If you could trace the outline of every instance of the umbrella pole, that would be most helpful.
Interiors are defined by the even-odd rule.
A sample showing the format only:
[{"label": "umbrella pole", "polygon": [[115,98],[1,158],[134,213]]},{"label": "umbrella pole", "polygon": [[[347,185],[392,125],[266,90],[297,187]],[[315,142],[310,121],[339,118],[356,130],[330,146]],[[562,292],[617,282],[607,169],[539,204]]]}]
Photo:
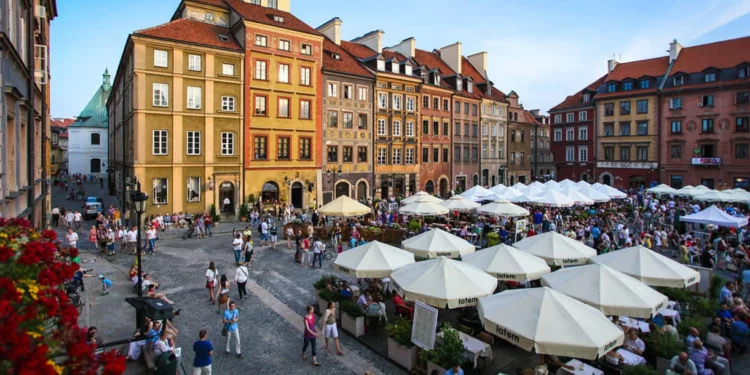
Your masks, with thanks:
[{"label": "umbrella pole", "polygon": [[542,354],[540,355],[541,361],[541,363],[539,364],[544,365],[545,361],[544,360],[545,357],[544,354]]}]

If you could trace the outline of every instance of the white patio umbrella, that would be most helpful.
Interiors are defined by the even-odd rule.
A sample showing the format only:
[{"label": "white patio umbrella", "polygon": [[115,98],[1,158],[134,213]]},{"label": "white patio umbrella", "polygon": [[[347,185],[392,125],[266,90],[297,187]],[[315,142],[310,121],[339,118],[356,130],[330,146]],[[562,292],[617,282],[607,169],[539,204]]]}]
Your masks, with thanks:
[{"label": "white patio umbrella", "polygon": [[534,186],[530,185],[521,191],[523,193],[529,196],[535,196],[540,195],[548,191],[548,189],[545,185],[539,184],[542,186]]},{"label": "white patio umbrella", "polygon": [[598,310],[563,294],[546,287],[525,289],[507,290],[498,294],[480,299],[478,309],[480,319],[487,331],[527,351],[534,349],[537,354],[552,355],[593,360],[604,355],[611,350],[623,344],[624,333]]},{"label": "white patio umbrella", "polygon": [[710,190],[694,197],[695,200],[713,202],[728,202],[733,201],[734,198],[732,194],[720,191],[714,190]]},{"label": "white patio umbrella", "polygon": [[440,203],[444,207],[451,211],[469,211],[481,207],[481,204],[475,202],[459,195],[456,195]]},{"label": "white patio umbrella", "polygon": [[534,181],[530,183],[529,186],[540,187],[546,186],[544,184],[538,181]]},{"label": "white patio umbrella", "polygon": [[740,188],[736,188],[731,190],[725,191],[730,194],[731,194],[735,202],[750,202],[750,192]]},{"label": "white patio umbrella", "polygon": [[493,195],[497,198],[511,199],[512,198],[519,196],[523,194],[517,190],[511,187],[507,187],[503,189],[498,189],[493,191]]},{"label": "white patio umbrella", "polygon": [[561,193],[575,202],[576,205],[590,205],[594,204],[594,200],[590,198],[576,189],[572,187],[562,188]]},{"label": "white patio umbrella", "polygon": [[481,186],[477,185],[473,187],[460,194],[459,195],[465,198],[475,201],[479,201],[492,194],[490,190],[484,188]]},{"label": "white patio umbrella", "polygon": [[586,187],[591,187],[591,183],[590,185],[587,181],[581,180],[577,182],[576,181],[576,185],[580,188],[585,186]]},{"label": "white patio umbrella", "polygon": [[494,193],[502,191],[507,188],[507,186],[501,183],[487,189]]},{"label": "white patio umbrella", "polygon": [[317,210],[319,214],[324,214],[328,216],[361,216],[369,213],[373,210],[369,207],[360,203],[353,199],[345,195],[342,195]]},{"label": "white patio umbrella", "polygon": [[607,202],[611,200],[608,195],[598,191],[590,186],[579,186],[578,192],[584,195],[590,199],[597,203]]},{"label": "white patio umbrella", "polygon": [[695,189],[693,186],[689,185],[688,185],[676,190],[678,191],[674,194],[681,196],[691,196],[694,191],[695,193]]},{"label": "white patio umbrella", "polygon": [[526,238],[512,245],[514,247],[520,249],[545,260],[549,265],[560,266],[569,266],[573,265],[586,264],[590,258],[596,256],[596,251],[583,243],[562,235],[555,232],[547,232],[545,233]]},{"label": "white patio umbrella", "polygon": [[428,201],[419,201],[403,206],[399,208],[399,212],[404,214],[408,214],[420,216],[438,216],[447,214],[448,210],[440,204]]},{"label": "white patio umbrella", "polygon": [[498,216],[514,217],[523,216],[527,216],[531,213],[529,211],[517,205],[516,205],[505,199],[498,199],[490,203],[484,205],[477,209],[477,212],[480,213]]},{"label": "white patio umbrella", "polygon": [[404,199],[399,202],[403,205],[414,203],[420,201],[424,202],[439,203],[443,201],[443,200],[423,191],[421,191],[416,193],[411,196]]},{"label": "white patio umbrella", "polygon": [[559,185],[559,183],[557,181],[553,180],[549,180],[545,182],[544,185],[549,186],[555,187]]},{"label": "white patio umbrella", "polygon": [[528,186],[520,182],[517,183],[511,186],[513,188],[519,191],[520,191],[526,188]]},{"label": "white patio umbrella", "polygon": [[339,254],[334,262],[334,269],[341,272],[357,278],[384,278],[389,277],[392,272],[408,264],[415,263],[414,254],[410,252],[377,241],[373,241],[362,246],[357,247]]},{"label": "white patio umbrella", "polygon": [[535,197],[532,197],[522,193],[520,195],[513,197],[509,199],[508,200],[513,203],[529,203],[535,200]]},{"label": "white patio umbrella", "polygon": [[575,182],[566,178],[558,183],[558,186],[562,188],[569,187],[574,187],[574,188],[578,186]]},{"label": "white patio umbrella", "polygon": [[591,262],[605,265],[635,278],[651,286],[659,286],[681,288],[686,288],[700,281],[700,274],[696,271],[660,254],[645,247],[639,245],[592,257]]},{"label": "white patio umbrella", "polygon": [[576,299],[600,310],[607,316],[614,315],[648,319],[667,306],[668,298],[640,281],[623,273],[601,264],[592,264],[572,268],[562,269],[542,277],[542,285],[546,286]]},{"label": "white patio umbrella", "polygon": [[543,275],[550,273],[551,269],[543,259],[532,255],[504,244],[501,244],[465,255],[462,259],[463,262],[475,266],[500,280],[514,281],[535,280],[539,279]]},{"label": "white patio umbrella", "polygon": [[575,201],[560,193],[554,190],[550,190],[540,195],[534,196],[532,201],[530,203],[537,205],[548,207],[570,207],[575,205]]},{"label": "white patio umbrella", "polygon": [[596,186],[592,185],[595,189],[605,194],[611,198],[612,199],[622,199],[627,198],[627,194],[624,193],[619,190],[607,185],[599,184],[601,185]]},{"label": "white patio umbrella", "polygon": [[655,194],[676,194],[677,190],[665,184],[661,184],[659,185],[649,189],[647,189],[647,191]]},{"label": "white patio umbrella", "polygon": [[441,257],[404,266],[390,275],[399,293],[403,295],[407,300],[420,301],[438,308],[447,308],[451,309],[460,307],[475,306],[478,302],[479,298],[491,295],[497,287],[497,279],[474,266],[458,261]]},{"label": "white patio umbrella", "polygon": [[476,249],[474,245],[463,239],[441,229],[432,229],[423,233],[408,239],[402,241],[402,246],[405,250],[410,252],[417,256],[428,258],[435,258],[439,257],[456,258],[474,252]]}]

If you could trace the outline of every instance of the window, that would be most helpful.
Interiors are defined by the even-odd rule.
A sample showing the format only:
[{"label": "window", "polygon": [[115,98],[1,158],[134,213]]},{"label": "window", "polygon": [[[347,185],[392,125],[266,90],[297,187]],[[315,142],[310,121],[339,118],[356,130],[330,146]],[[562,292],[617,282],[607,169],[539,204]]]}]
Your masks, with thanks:
[{"label": "window", "polygon": [[588,129],[585,127],[580,127],[578,130],[578,139],[581,140],[587,140],[588,138]]},{"label": "window", "polygon": [[263,60],[256,60],[255,65],[255,79],[260,80],[267,80],[267,61]]},{"label": "window", "polygon": [[200,132],[196,131],[187,131],[187,155],[201,155],[201,136]]},{"label": "window", "polygon": [[744,117],[737,117],[736,120],[736,127],[735,131],[738,132],[746,132],[750,131],[750,117],[746,116]]},{"label": "window", "polygon": [[478,137],[478,125],[476,124],[472,124],[472,136],[474,137]]},{"label": "window", "polygon": [[200,177],[188,177],[187,182],[187,202],[200,202],[201,198],[201,188]]},{"label": "window", "polygon": [[450,110],[449,106],[450,106],[449,102],[450,103],[448,99],[444,99],[443,102],[443,109],[444,111],[448,111]]},{"label": "window", "polygon": [[267,160],[267,136],[259,136],[254,138],[254,150],[255,160]]},{"label": "window", "polygon": [[255,112],[254,112],[256,116],[266,116],[267,114],[267,98],[266,96],[256,95],[255,98]]},{"label": "window", "polygon": [[283,117],[287,118],[290,117],[289,106],[289,99],[287,98],[278,98],[278,117]]},{"label": "window", "polygon": [[448,136],[449,134],[449,124],[447,123],[443,123],[443,136]]},{"label": "window", "polygon": [[407,111],[412,112],[415,110],[415,103],[414,97],[407,97],[406,102],[406,107]]},{"label": "window", "polygon": [[168,52],[163,50],[154,50],[154,66],[159,67],[167,68],[168,66]]},{"label": "window", "polygon": [[290,137],[278,137],[277,140],[278,143],[277,148],[277,160],[290,160]]},{"label": "window", "polygon": [[329,82],[328,85],[328,89],[327,91],[328,95],[326,96],[336,98],[338,97],[338,91],[337,93],[338,85],[337,83]]},{"label": "window", "polygon": [[343,112],[343,127],[348,129],[352,129],[353,127],[353,113],[349,112]]},{"label": "window", "polygon": [[678,189],[683,187],[683,177],[680,175],[672,175],[670,179],[670,186],[674,188],[674,189]]},{"label": "window", "polygon": [[429,135],[429,121],[427,120],[423,120],[423,125],[422,134],[427,135]]},{"label": "window", "polygon": [[235,111],[235,98],[231,96],[222,96],[221,99],[222,111],[228,111],[232,112]]},{"label": "window", "polygon": [[632,90],[633,86],[633,82],[632,81],[628,81],[623,83],[623,90],[628,91]]},{"label": "window", "polygon": [[302,119],[311,119],[311,101],[307,100],[300,100],[300,108],[299,117]]},{"label": "window", "polygon": [[488,149],[487,151],[487,146],[486,144],[482,144],[482,158],[485,159],[486,159],[488,155],[487,156]]},{"label": "window", "polygon": [[737,143],[739,144],[735,144],[735,159],[742,160],[747,160],[748,158],[748,144],[746,143]]},{"label": "window", "polygon": [[[566,141],[575,141],[575,130],[572,128],[566,128]],[[523,143],[523,140],[522,141]]]},{"label": "window", "polygon": [[579,111],[578,118],[579,116],[579,121],[586,121],[587,119],[587,112],[585,111]]},{"label": "window", "polygon": [[736,103],[739,104],[745,104],[750,103],[750,91],[746,91],[742,92],[737,92],[736,95]]},{"label": "window", "polygon": [[571,147],[566,147],[566,162],[574,162],[575,160],[575,147],[569,146]]},{"label": "window", "polygon": [[712,82],[716,81],[716,74],[714,73],[707,73],[705,74],[704,75],[704,82]]},{"label": "window", "polygon": [[461,113],[461,107],[460,102],[456,101],[454,104],[454,107],[455,113]]},{"label": "window", "polygon": [[383,93],[378,93],[378,98],[379,108],[387,108],[387,104],[388,102],[387,98],[387,94]]},{"label": "window", "polygon": [[412,148],[408,148],[406,149],[405,158],[405,164],[409,165],[414,164],[414,151],[416,151]]},{"label": "window", "polygon": [[648,100],[639,100],[635,103],[637,104],[637,113],[640,114],[644,114],[648,113]]},{"label": "window", "polygon": [[623,122],[621,123],[620,124],[620,136],[627,136],[631,135],[630,123],[628,122]]},{"label": "window", "polygon": [[638,122],[637,125],[637,135],[648,135],[648,122]]},{"label": "window", "polygon": [[469,130],[469,124],[467,123],[465,124],[464,125],[464,130],[463,135],[467,137],[470,135]]},{"label": "window", "polygon": [[491,135],[492,137],[496,136],[497,131],[495,130],[497,130],[497,126],[493,124],[493,126],[492,124],[490,128],[491,130]]},{"label": "window", "polygon": [[100,145],[101,142],[99,133],[92,133],[90,139],[91,146],[92,145]]},{"label": "window", "polygon": [[226,156],[231,156],[235,155],[234,151],[235,147],[235,134],[230,132],[221,132],[221,155]]},{"label": "window", "polygon": [[681,121],[671,121],[671,133],[674,134],[681,134],[682,132],[682,126]]},{"label": "window", "polygon": [[187,108],[192,109],[201,109],[201,87],[195,87],[187,86]]},{"label": "window", "polygon": [[378,119],[378,135],[384,136],[387,134],[386,131],[386,120],[382,119]]},{"label": "window", "polygon": [[458,91],[462,91],[462,83],[463,83],[461,79],[457,79],[456,82],[456,90]]},{"label": "window", "polygon": [[327,114],[327,121],[328,127],[329,127],[333,128],[338,127],[338,112],[336,111],[328,111]]},{"label": "window", "polygon": [[640,146],[636,148],[637,150],[637,160],[640,161],[644,161],[648,160],[648,147],[644,146]]},{"label": "window", "polygon": [[385,69],[385,61],[381,60],[377,60],[377,70],[380,71],[384,71]]},{"label": "window", "polygon": [[353,147],[351,146],[343,146],[343,162],[345,162],[349,163],[353,161]]},{"label": "window", "polygon": [[604,104],[605,116],[613,116],[614,114],[614,103],[606,103]]},{"label": "window", "polygon": [[567,113],[566,116],[566,122],[574,122],[574,113]]},{"label": "window", "polygon": [[670,109],[678,109],[682,108],[682,99],[680,98],[673,98],[671,99],[670,100]]},{"label": "window", "polygon": [[716,146],[712,144],[702,144],[704,145],[700,145],[701,158],[702,157],[715,157],[715,148]]},{"label": "window", "polygon": [[701,132],[704,133],[713,133],[714,131],[714,126],[713,119],[703,119],[702,121],[702,125]]},{"label": "window", "polygon": [[433,109],[439,109],[440,105],[440,98],[436,97],[434,97],[433,100]]},{"label": "window", "polygon": [[465,146],[463,150],[464,152],[464,156],[463,158],[465,162],[471,161],[470,160],[469,149],[470,148]]},{"label": "window", "polygon": [[353,99],[353,86],[349,85],[343,85],[343,98],[346,99],[350,100]]},{"label": "window", "polygon": [[609,83],[607,86],[607,92],[610,93],[615,92],[616,90],[616,84],[614,83]]},{"label": "window", "polygon": [[159,205],[168,204],[168,192],[167,188],[168,180],[165,178],[155,178],[152,180],[153,188],[153,204]]},{"label": "window", "polygon": [[300,70],[300,85],[310,86],[311,84],[311,69],[307,67],[301,67]]},{"label": "window", "polygon": [[168,134],[168,130],[154,130],[152,134],[152,155],[168,155],[168,139],[167,141]]},{"label": "window", "polygon": [[713,106],[714,104],[713,95],[703,95],[702,98],[701,106]]},{"label": "window", "polygon": [[423,148],[422,158],[422,162],[425,163],[429,163],[429,148]]},{"label": "window", "polygon": [[475,117],[478,113],[478,108],[477,104],[472,104],[472,115],[475,115]]},{"label": "window", "polygon": [[677,76],[673,78],[673,85],[675,86],[679,86],[683,85],[684,81],[683,76]]},{"label": "window", "polygon": [[395,136],[401,136],[401,122],[397,120],[394,120],[392,124],[392,135]]},{"label": "window", "polygon": [[588,160],[588,148],[584,146],[585,147],[579,147],[578,152],[578,160],[581,162],[587,162]]},{"label": "window", "polygon": [[605,146],[604,149],[604,160],[607,161],[613,161],[614,159],[614,146]]},{"label": "window", "polygon": [[255,39],[255,45],[258,46],[267,47],[267,37],[265,36],[256,34]]},{"label": "window", "polygon": [[478,161],[478,148],[476,147],[472,147],[472,161]]},{"label": "window", "polygon": [[222,73],[223,75],[234,76],[235,72],[235,66],[232,64],[228,64],[224,63],[223,65],[222,63]]},{"label": "window", "polygon": [[396,165],[400,165],[401,163],[401,149],[395,148],[392,151],[392,164]]},{"label": "window", "polygon": [[614,136],[614,124],[610,124],[604,124],[604,136]]},{"label": "window", "polygon": [[429,96],[425,95],[421,98],[423,98],[423,108],[429,108],[430,98]]},{"label": "window", "polygon": [[750,66],[746,67],[739,68],[738,73],[738,78],[743,78],[750,77]]},{"label": "window", "polygon": [[482,136],[487,136],[488,134],[488,125],[487,123],[483,123],[482,126]]},{"label": "window", "polygon": [[511,137],[510,141],[514,143],[516,142],[516,132],[517,131],[513,130],[511,132]]},{"label": "window", "polygon": [[379,165],[383,165],[387,164],[387,149],[385,148],[379,148],[378,150],[377,163]]},{"label": "window", "polygon": [[678,159],[682,157],[682,146],[677,144],[674,144],[670,146],[670,158],[673,159]]},{"label": "window", "polygon": [[437,163],[438,162],[440,161],[440,157],[439,152],[440,150],[437,148],[433,148],[433,162]]},{"label": "window", "polygon": [[358,147],[358,162],[367,162],[368,158],[368,156],[367,147]]},{"label": "window", "polygon": [[630,151],[631,151],[629,146],[621,146],[620,149],[620,160],[623,161],[629,161],[630,159]]},{"label": "window", "polygon": [[169,92],[169,88],[168,84],[164,83],[153,83],[153,106],[164,107],[168,107]]},{"label": "window", "polygon": [[199,55],[194,55],[190,54],[189,57],[188,69],[192,71],[201,71],[201,56]]},{"label": "window", "polygon": [[562,129],[555,129],[554,132],[554,140],[555,142],[559,142],[562,141]]},{"label": "window", "polygon": [[358,100],[361,101],[365,101],[368,99],[367,94],[368,90],[367,87],[358,86]]},{"label": "window", "polygon": [[469,114],[469,103],[464,103],[464,112],[465,114]]},{"label": "window", "polygon": [[278,44],[278,49],[284,51],[290,51],[290,44],[291,44],[289,40],[279,39]]},{"label": "window", "polygon": [[561,123],[562,121],[562,114],[556,114],[554,118],[554,122],[557,124]]},{"label": "window", "polygon": [[400,95],[393,95],[393,109],[396,110],[401,110],[402,102],[402,96]]},{"label": "window", "polygon": [[458,136],[460,135],[461,131],[461,124],[457,122],[454,126],[455,128],[455,135]]},{"label": "window", "polygon": [[268,8],[274,9],[278,9],[278,1],[276,0],[268,0]]},{"label": "window", "polygon": [[300,53],[304,55],[312,55],[312,45],[303,43],[301,45]]},{"label": "window", "polygon": [[510,163],[512,164],[516,164],[516,154],[515,152],[511,152],[510,155]]},{"label": "window", "polygon": [[624,102],[620,102],[620,115],[628,115],[630,114],[631,106],[631,102],[629,101],[622,101]]},{"label": "window", "polygon": [[301,160],[310,160],[311,158],[311,139],[309,138],[300,138],[300,152],[299,150],[300,155],[299,156]]},{"label": "window", "polygon": [[583,102],[589,102],[590,100],[590,94],[588,93],[584,93],[583,96]]},{"label": "window", "polygon": [[448,162],[449,160],[449,152],[448,148],[443,148],[442,157],[442,161],[444,162]]},{"label": "window", "polygon": [[640,80],[640,89],[646,89],[650,88],[650,80],[646,79],[642,79],[644,80]]},{"label": "window", "polygon": [[473,92],[473,86],[472,82],[468,81],[470,82],[467,82],[467,90],[470,94],[471,93]]},{"label": "window", "polygon": [[406,132],[405,132],[407,137],[414,137],[414,122],[410,121],[407,121],[406,124]]}]

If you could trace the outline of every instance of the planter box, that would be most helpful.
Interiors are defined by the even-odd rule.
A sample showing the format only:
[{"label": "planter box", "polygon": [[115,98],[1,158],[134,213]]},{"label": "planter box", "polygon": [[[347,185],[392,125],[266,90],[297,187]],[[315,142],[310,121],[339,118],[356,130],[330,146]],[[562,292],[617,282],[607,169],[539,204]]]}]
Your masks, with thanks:
[{"label": "planter box", "polygon": [[341,326],[343,329],[357,337],[364,335],[365,331],[365,316],[354,318],[345,313],[341,315]]},{"label": "planter box", "polygon": [[409,348],[402,346],[397,343],[391,338],[389,336],[388,340],[387,347],[388,358],[392,360],[406,369],[410,371],[417,365],[417,347],[413,346]]},{"label": "planter box", "polygon": [[432,374],[434,370],[435,371],[440,374],[445,374],[448,370],[431,362],[427,362],[427,374]]}]

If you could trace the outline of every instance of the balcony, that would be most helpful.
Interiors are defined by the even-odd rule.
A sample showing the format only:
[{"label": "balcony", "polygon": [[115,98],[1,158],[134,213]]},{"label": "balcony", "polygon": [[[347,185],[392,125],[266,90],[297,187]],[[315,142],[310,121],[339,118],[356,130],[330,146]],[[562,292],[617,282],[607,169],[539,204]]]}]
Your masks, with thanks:
[{"label": "balcony", "polygon": [[693,158],[691,159],[691,163],[692,165],[701,166],[720,166],[721,164],[722,158],[718,157],[706,157],[702,158]]}]

